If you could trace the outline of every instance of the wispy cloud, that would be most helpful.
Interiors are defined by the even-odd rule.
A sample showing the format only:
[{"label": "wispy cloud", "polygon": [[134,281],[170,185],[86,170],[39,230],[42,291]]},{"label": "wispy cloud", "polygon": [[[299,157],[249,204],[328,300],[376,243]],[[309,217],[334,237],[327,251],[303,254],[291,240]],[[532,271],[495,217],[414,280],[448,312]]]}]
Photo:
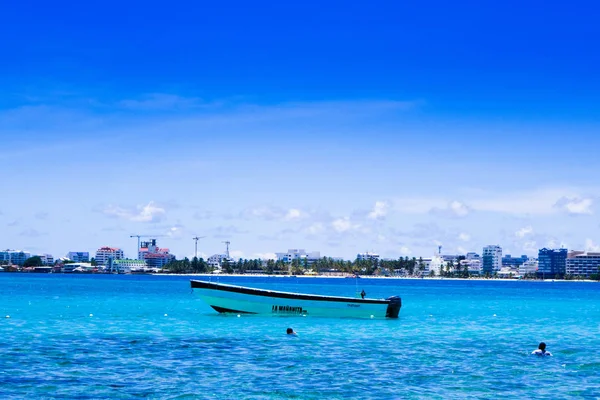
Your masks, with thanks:
[{"label": "wispy cloud", "polygon": [[524,238],[524,237],[532,234],[533,233],[533,229],[531,226],[527,226],[520,229],[515,232],[515,236],[519,238]]},{"label": "wispy cloud", "polygon": [[15,227],[20,225],[22,221],[22,219],[20,218],[13,220],[6,225],[9,227]]},{"label": "wispy cloud", "polygon": [[435,207],[430,210],[431,213],[437,215],[451,217],[466,217],[470,212],[470,208],[466,205],[459,201],[455,200],[451,201],[443,208]]},{"label": "wispy cloud", "polygon": [[247,219],[257,219],[269,221],[295,221],[310,217],[309,216],[309,212],[296,208],[291,208],[287,209],[282,207],[269,205],[262,206],[253,207],[243,210],[238,216],[238,218]]},{"label": "wispy cloud", "polygon": [[34,217],[39,220],[44,220],[48,218],[49,214],[46,212],[41,211],[36,213],[35,213]]},{"label": "wispy cloud", "polygon": [[166,213],[165,209],[157,205],[151,200],[147,205],[139,205],[134,208],[126,208],[113,205],[109,205],[102,210],[105,215],[112,217],[123,219],[134,222],[160,222],[165,217]]},{"label": "wispy cloud", "polygon": [[237,228],[239,227],[228,225],[230,226],[219,226],[212,228],[209,232],[214,238],[225,239],[231,238],[232,236],[249,233],[248,231],[243,229]]},{"label": "wispy cloud", "polygon": [[46,235],[46,233],[44,233],[32,228],[28,228],[20,232],[19,235],[22,236],[34,238],[39,237]]},{"label": "wispy cloud", "polygon": [[383,201],[376,201],[372,211],[369,212],[368,217],[369,218],[375,220],[381,220],[385,218],[389,210],[389,205],[387,202]]},{"label": "wispy cloud", "polygon": [[270,260],[268,259],[276,260],[277,258],[276,254],[267,252],[268,253],[255,253],[253,254],[253,258],[257,259]]},{"label": "wispy cloud", "polygon": [[197,220],[206,220],[211,219],[215,217],[215,215],[213,212],[209,211],[198,211],[193,214],[193,218]]},{"label": "wispy cloud", "polygon": [[471,236],[468,234],[463,232],[458,235],[458,239],[461,241],[465,242],[469,242],[471,240]]},{"label": "wispy cloud", "polygon": [[195,108],[209,105],[198,98],[188,97],[183,97],[178,95],[163,93],[150,93],[135,99],[127,99],[117,102],[118,106],[129,109],[138,110],[148,110],[152,111],[161,110],[177,110]]},{"label": "wispy cloud", "polygon": [[361,228],[361,225],[352,221],[351,221],[349,217],[344,217],[335,219],[331,222],[331,226],[336,232],[341,233],[350,232],[358,230]]},{"label": "wispy cloud", "polygon": [[555,203],[555,207],[562,211],[572,215],[592,214],[593,198],[566,197],[562,197]]},{"label": "wispy cloud", "polygon": [[585,250],[589,252],[600,252],[600,244],[595,243],[593,240],[588,238],[585,242]]}]

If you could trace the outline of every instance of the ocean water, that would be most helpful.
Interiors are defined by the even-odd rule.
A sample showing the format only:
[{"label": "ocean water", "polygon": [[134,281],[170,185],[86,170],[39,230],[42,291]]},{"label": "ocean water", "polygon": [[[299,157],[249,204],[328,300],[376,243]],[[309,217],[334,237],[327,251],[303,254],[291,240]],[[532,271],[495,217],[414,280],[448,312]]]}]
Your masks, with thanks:
[{"label": "ocean water", "polygon": [[[237,277],[211,278],[215,281],[299,292],[353,296],[363,288],[371,298],[401,294],[404,303],[398,320],[363,320],[327,318],[219,315],[191,293],[188,276],[133,276],[13,274],[0,273],[0,399],[45,398],[276,399],[533,398],[600,398],[600,283],[413,280]],[[539,358],[528,354],[543,340],[554,357]],[[284,331],[292,326],[300,335],[289,338]]]}]

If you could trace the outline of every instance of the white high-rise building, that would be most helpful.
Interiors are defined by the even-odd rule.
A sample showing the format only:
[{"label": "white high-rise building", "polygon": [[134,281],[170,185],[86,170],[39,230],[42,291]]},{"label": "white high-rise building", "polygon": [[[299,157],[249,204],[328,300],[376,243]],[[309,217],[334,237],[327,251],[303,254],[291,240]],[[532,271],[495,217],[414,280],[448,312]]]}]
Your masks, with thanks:
[{"label": "white high-rise building", "polygon": [[483,248],[482,257],[481,274],[493,274],[501,270],[502,266],[502,248],[498,245],[490,245]]},{"label": "white high-rise building", "polygon": [[361,253],[357,254],[357,259],[358,261],[365,260],[379,261],[380,257],[379,254],[368,252],[364,252],[366,253]]},{"label": "white high-rise building", "polygon": [[434,276],[439,276],[442,268],[444,268],[445,264],[444,260],[440,255],[435,255],[430,259],[423,259],[425,265],[425,269],[423,273],[426,276],[430,275],[433,271]]},{"label": "white high-rise building", "polygon": [[303,264],[305,259],[308,265],[310,265],[316,260],[320,259],[320,251],[307,252],[303,249],[288,249],[288,251],[284,253],[276,253],[277,259],[279,261],[283,261],[287,263],[291,263],[295,259],[299,260],[301,265]]},{"label": "white high-rise building", "polygon": [[53,265],[54,263],[54,259],[52,255],[50,254],[41,254],[39,256],[41,260],[43,265],[47,266],[48,265]]},{"label": "white high-rise building", "polygon": [[110,257],[113,260],[120,260],[124,258],[124,254],[122,249],[116,248],[106,247],[102,247],[97,250],[95,260],[98,265],[106,266],[108,263]]}]

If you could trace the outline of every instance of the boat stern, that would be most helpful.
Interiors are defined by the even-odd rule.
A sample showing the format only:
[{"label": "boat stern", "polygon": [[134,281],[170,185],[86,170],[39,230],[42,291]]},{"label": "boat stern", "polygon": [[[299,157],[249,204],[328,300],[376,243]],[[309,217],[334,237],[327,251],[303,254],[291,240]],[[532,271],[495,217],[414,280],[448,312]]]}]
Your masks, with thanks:
[{"label": "boat stern", "polygon": [[398,318],[402,303],[400,296],[392,296],[387,299],[389,302],[386,312],[386,318]]}]

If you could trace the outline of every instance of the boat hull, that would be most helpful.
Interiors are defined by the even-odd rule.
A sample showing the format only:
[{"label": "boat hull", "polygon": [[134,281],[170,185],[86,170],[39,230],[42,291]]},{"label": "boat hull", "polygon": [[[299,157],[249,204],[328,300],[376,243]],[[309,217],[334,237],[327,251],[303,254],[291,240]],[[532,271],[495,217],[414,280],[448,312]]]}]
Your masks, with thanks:
[{"label": "boat hull", "polygon": [[312,295],[295,293],[274,291],[208,282],[191,280],[191,285],[195,293],[219,313],[254,314],[265,314],[285,316],[308,316],[354,318],[397,318],[401,305],[401,300],[397,296],[387,299],[360,299],[345,297]]}]

